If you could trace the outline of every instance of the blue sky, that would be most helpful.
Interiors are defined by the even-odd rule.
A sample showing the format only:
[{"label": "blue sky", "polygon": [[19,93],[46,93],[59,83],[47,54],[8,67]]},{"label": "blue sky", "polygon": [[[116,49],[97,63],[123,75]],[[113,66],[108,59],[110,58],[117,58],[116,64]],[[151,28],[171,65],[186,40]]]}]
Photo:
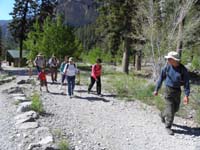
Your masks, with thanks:
[{"label": "blue sky", "polygon": [[13,18],[9,15],[10,11],[11,13],[14,5],[14,1],[16,0],[0,0],[0,20],[8,20]]}]

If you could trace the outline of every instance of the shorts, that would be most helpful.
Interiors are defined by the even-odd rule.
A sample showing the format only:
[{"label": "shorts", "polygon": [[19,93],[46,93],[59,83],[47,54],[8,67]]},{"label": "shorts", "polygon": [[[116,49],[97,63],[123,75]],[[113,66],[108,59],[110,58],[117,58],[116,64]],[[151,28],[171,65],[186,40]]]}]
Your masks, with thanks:
[{"label": "shorts", "polygon": [[47,86],[47,81],[45,80],[40,80],[40,85],[43,86]]}]

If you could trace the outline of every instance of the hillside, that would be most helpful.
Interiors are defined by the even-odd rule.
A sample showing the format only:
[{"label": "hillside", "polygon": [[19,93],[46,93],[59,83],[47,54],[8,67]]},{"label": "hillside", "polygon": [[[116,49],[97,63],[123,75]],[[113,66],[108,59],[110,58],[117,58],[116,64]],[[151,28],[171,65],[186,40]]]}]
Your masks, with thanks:
[{"label": "hillside", "polygon": [[2,35],[4,40],[7,36],[8,38],[10,34],[7,27],[8,27],[8,23],[12,20],[0,20],[0,25],[2,29]]},{"label": "hillside", "polygon": [[63,14],[65,19],[65,23],[68,24],[75,26],[83,26],[81,25],[92,23],[96,19],[97,15],[97,10],[98,4],[93,0],[58,0],[57,13],[62,14]]}]

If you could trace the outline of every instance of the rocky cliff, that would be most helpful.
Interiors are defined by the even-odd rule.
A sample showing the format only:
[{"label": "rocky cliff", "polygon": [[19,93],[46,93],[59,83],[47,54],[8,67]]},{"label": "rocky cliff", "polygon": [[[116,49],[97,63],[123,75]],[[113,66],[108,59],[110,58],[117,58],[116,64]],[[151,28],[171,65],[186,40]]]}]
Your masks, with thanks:
[{"label": "rocky cliff", "polygon": [[97,10],[98,4],[94,1],[96,0],[58,0],[58,5],[56,9],[56,11],[59,15],[60,14],[64,15],[65,23],[68,24],[75,26],[80,26],[94,22],[98,14],[97,15]]}]

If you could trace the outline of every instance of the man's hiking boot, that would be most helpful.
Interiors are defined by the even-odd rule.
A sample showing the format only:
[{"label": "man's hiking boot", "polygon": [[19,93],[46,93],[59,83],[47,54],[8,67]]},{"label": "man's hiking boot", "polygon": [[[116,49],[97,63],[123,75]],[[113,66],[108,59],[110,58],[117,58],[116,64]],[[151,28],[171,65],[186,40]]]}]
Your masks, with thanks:
[{"label": "man's hiking boot", "polygon": [[163,117],[162,113],[162,111],[159,115],[161,119],[161,122],[164,123],[165,123],[165,117]]},{"label": "man's hiking boot", "polygon": [[170,135],[174,135],[174,133],[172,129],[170,128],[166,128],[167,133]]}]

